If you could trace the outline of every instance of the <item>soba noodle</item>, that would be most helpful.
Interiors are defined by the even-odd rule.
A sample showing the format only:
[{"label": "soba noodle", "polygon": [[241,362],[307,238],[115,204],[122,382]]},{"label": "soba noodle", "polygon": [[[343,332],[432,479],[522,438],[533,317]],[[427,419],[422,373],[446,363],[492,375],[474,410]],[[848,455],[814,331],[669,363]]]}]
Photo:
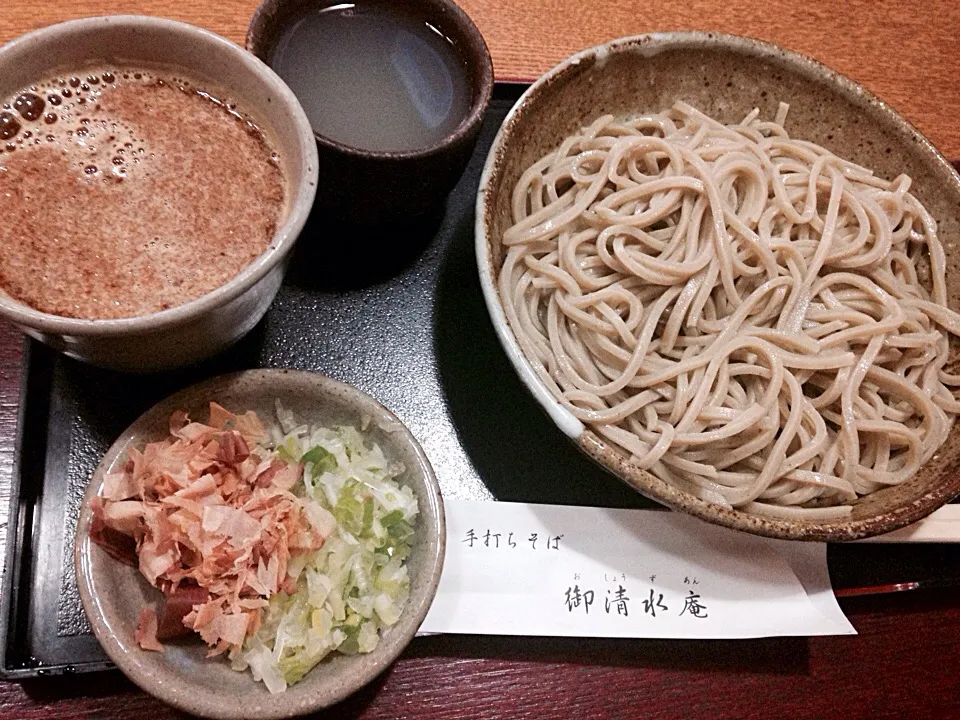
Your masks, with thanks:
[{"label": "soba noodle", "polygon": [[960,335],[960,316],[946,307],[945,257],[933,218],[909,191],[911,180],[904,174],[889,182],[813,143],[790,138],[784,127],[788,106],[782,104],[774,122],[760,120],[756,109],[737,125],[723,125],[681,101],[668,111],[625,121],[604,115],[524,171],[512,197],[514,224],[502,236],[506,252],[498,284],[508,321],[522,349],[545,384],[574,416],[629,456],[631,462],[679,488],[712,502],[768,515],[825,519],[846,515],[857,497],[908,480],[945,440],[960,406],[948,386],[960,385],[960,376],[947,373],[948,331]]}]

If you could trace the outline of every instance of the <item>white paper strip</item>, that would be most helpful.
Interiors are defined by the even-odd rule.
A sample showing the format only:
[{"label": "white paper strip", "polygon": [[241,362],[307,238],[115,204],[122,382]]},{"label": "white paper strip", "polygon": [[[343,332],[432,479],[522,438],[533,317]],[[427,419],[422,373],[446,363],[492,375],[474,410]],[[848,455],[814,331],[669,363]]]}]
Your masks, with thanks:
[{"label": "white paper strip", "polygon": [[446,500],[448,543],[443,575],[434,603],[420,630],[424,633],[659,638],[724,638],[856,634],[841,612],[830,589],[825,545],[773,541],[709,525],[685,515],[666,512]]},{"label": "white paper strip", "polygon": [[960,505],[955,504],[943,506],[925,518],[904,528],[882,535],[872,537],[856,542],[903,543],[945,543],[960,542]]}]

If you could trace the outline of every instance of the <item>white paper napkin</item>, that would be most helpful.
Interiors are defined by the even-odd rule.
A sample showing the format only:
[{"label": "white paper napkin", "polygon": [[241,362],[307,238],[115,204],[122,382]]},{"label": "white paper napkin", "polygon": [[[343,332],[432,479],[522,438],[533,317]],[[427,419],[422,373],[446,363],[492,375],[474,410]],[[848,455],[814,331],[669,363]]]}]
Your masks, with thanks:
[{"label": "white paper napkin", "polygon": [[653,638],[741,638],[856,634],[838,606],[830,586],[825,545],[771,540],[717,527],[678,513],[509,503],[447,500],[446,505],[448,538],[443,576],[431,610],[421,628],[422,633]]}]

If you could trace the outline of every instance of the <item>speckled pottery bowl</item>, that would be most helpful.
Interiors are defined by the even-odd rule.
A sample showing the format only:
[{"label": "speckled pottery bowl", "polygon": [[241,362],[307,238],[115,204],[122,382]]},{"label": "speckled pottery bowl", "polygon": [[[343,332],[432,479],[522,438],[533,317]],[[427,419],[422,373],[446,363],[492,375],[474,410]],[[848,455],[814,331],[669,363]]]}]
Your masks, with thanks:
[{"label": "speckled pottery bowl", "polygon": [[936,457],[907,482],[860,499],[847,519],[828,521],[788,520],[763,517],[701,500],[630,464],[627,458],[563,408],[538,378],[520,348],[507,321],[496,284],[503,257],[501,238],[512,222],[511,193],[524,169],[601,114],[627,115],[664,110],[681,98],[723,122],[738,122],[755,106],[763,117],[774,117],[780,100],[790,104],[787,127],[793,137],[811,140],[888,178],[904,172],[914,178],[911,189],[937,221],[947,257],[950,306],[960,308],[960,177],[934,147],[906,120],[858,84],[811,59],[758,40],[707,32],[674,32],[623,38],[576,54],[545,74],[524,94],[507,117],[492,146],[483,172],[476,207],[476,250],[482,288],[498,336],[520,378],[557,426],[591,458],[641,493],[672,508],[724,526],[768,536],[791,539],[831,541],[850,540],[885,533],[917,521],[960,493],[960,430],[956,427]]},{"label": "speckled pottery bowl", "polygon": [[[75,566],[81,601],[95,634],[112,661],[136,684],[164,701],[187,712],[209,718],[266,720],[305,714],[333,704],[367,684],[388,667],[414,637],[434,598],[442,569],[445,545],[445,521],[441,493],[432,469],[418,442],[391,412],[358,389],[312,372],[282,370],[251,370],[216,378],[183,390],[155,405],[122,433],[101,461],[85,494],[78,523],[75,550]],[[166,642],[164,654],[141,650],[133,637],[142,607],[157,607],[161,594],[147,583],[138,570],[114,559],[88,538],[92,517],[90,501],[100,493],[104,476],[126,462],[128,448],[167,437],[171,412],[183,408],[196,419],[206,418],[211,399],[238,413],[254,409],[266,424],[274,416],[276,399],[305,423],[367,425],[365,436],[380,446],[389,461],[400,461],[406,469],[397,481],[412,488],[419,500],[419,520],[407,565],[410,578],[410,598],[397,623],[383,632],[379,646],[369,654],[330,656],[282,694],[271,695],[262,683],[255,682],[249,672],[234,672],[224,659],[206,660],[206,645],[197,638]]]}]

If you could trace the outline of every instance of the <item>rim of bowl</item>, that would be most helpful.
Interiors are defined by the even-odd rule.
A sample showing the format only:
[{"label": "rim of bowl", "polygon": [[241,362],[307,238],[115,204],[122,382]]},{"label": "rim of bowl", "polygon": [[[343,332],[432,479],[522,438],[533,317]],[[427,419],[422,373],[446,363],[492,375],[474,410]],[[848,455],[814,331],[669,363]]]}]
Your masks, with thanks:
[{"label": "rim of bowl", "polygon": [[92,319],[72,318],[41,312],[0,291],[0,313],[13,323],[49,333],[80,337],[91,336],[110,336],[152,332],[189,322],[208,310],[225,305],[251,288],[282,260],[292,248],[309,215],[317,189],[318,155],[309,122],[295,95],[278,75],[258,58],[230,40],[208,30],[183,22],[162,18],[132,14],[99,16],[66,21],[34,30],[0,46],[0,67],[9,53],[34,43],[43,43],[48,49],[73,35],[94,32],[106,26],[134,28],[150,27],[178,34],[188,41],[195,40],[219,46],[231,54],[249,72],[262,78],[294,117],[304,169],[303,178],[298,187],[286,187],[289,194],[287,216],[275,232],[267,249],[230,280],[198,298],[159,312],[117,319]]},{"label": "rim of bowl", "polygon": [[[83,495],[74,543],[74,566],[81,603],[97,639],[114,664],[139,686],[161,700],[184,711],[212,718],[240,718],[217,699],[204,696],[200,703],[194,695],[192,707],[177,690],[162,682],[155,682],[150,673],[103,624],[103,616],[87,566],[93,542],[88,538],[91,519],[90,500],[102,490],[102,478],[97,481],[106,460],[119,450],[133,445],[130,429],[148,416],[160,414],[168,407],[180,403],[180,398],[229,388],[233,382],[257,378],[261,384],[287,381],[320,385],[322,394],[340,393],[362,409],[370,409],[391,423],[390,433],[397,433],[415,454],[427,493],[419,498],[421,517],[430,515],[436,528],[436,550],[424,558],[423,569],[425,593],[418,598],[411,597],[401,616],[409,627],[384,656],[356,675],[357,682],[328,693],[321,704],[298,704],[288,695],[269,695],[270,706],[256,715],[263,720],[286,718],[317,711],[332,706],[370,683],[397,659],[415,636],[430,608],[437,591],[444,564],[446,545],[446,518],[441,488],[425,451],[408,427],[377,399],[356,387],[322,374],[308,371],[285,369],[253,369],[220,375],[182,389],[154,404],[134,420],[114,441],[102,457]],[[251,689],[258,684],[250,677]],[[358,655],[362,659],[372,656]]]},{"label": "rim of bowl", "polygon": [[[471,108],[455,129],[433,144],[425,148],[411,151],[378,151],[359,148],[336,141],[312,129],[313,136],[317,142],[346,155],[376,160],[390,160],[403,161],[429,158],[443,153],[451,146],[463,141],[482,121],[492,94],[494,79],[492,60],[486,41],[473,21],[462,8],[450,0],[425,0],[426,4],[432,4],[454,15],[453,24],[475,43],[480,51],[479,55],[480,65],[477,69],[479,80],[478,94],[471,104]],[[274,12],[286,4],[288,0],[263,0],[254,13],[249,24],[245,44],[247,50],[258,57],[254,48],[261,40],[258,24],[264,22],[269,12]],[[393,5],[403,12],[413,12],[411,4],[386,2],[380,4]],[[472,59],[464,56],[464,52],[455,43],[455,49],[466,63]],[[266,48],[272,50],[275,46],[275,41]]]},{"label": "rim of bowl", "polygon": [[501,168],[505,142],[511,137],[515,124],[524,118],[531,102],[545,88],[583,62],[594,60],[601,65],[610,54],[707,47],[731,50],[740,54],[787,63],[794,71],[822,81],[857,105],[873,106],[895,126],[913,137],[952,178],[960,194],[960,174],[914,125],[862,85],[813,58],[766,41],[733,34],[696,30],[649,33],[622,37],[577,52],[547,71],[528,87],[507,114],[494,139],[482,170],[475,206],[475,253],[483,296],[497,336],[514,369],[529,392],[558,428],[595,462],[635,490],[671,508],[726,527],[774,538],[811,541],[848,541],[890,532],[918,521],[960,493],[960,472],[952,483],[944,483],[907,505],[867,518],[826,521],[794,520],[763,516],[718,505],[678,489],[649,472],[629,467],[625,458],[559,403],[539,378],[520,347],[503,310],[491,256],[488,208],[492,208],[491,181]]}]

